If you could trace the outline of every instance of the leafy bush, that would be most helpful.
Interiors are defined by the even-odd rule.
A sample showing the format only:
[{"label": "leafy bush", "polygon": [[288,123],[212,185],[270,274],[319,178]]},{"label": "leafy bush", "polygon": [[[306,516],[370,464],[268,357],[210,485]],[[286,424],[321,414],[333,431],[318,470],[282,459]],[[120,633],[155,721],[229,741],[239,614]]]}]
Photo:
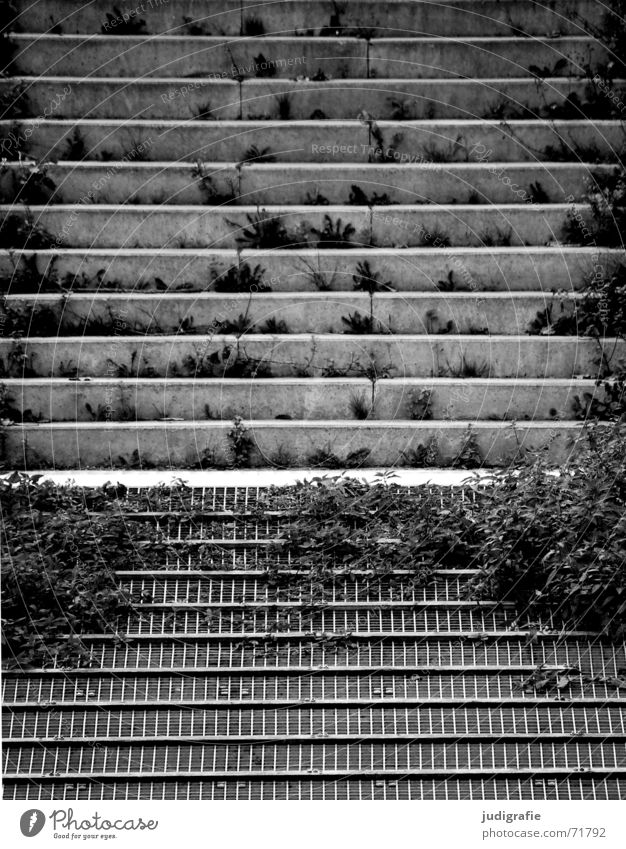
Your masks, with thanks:
[{"label": "leafy bush", "polygon": [[[385,576],[405,588],[428,581],[437,568],[478,569],[468,592],[472,598],[516,603],[519,624],[532,633],[553,624],[575,630],[590,630],[621,640],[626,630],[626,425],[588,429],[576,458],[554,475],[542,459],[465,488],[474,490],[474,497],[461,498],[453,489],[430,486],[410,489],[394,485],[392,479],[371,484],[342,477],[321,477],[289,487],[271,489],[261,496],[258,514],[271,510],[280,517],[280,532],[265,561],[270,586],[293,584],[304,604],[323,605],[340,577],[362,569],[372,583]],[[93,665],[83,636],[92,633],[113,634],[122,641],[125,618],[136,613],[116,582],[115,569],[162,569],[168,545],[154,525],[130,514],[148,510],[181,513],[194,522],[198,509],[187,487],[157,488],[129,496],[123,486],[87,490],[55,485],[17,474],[0,483],[0,506],[3,521],[2,550],[4,661],[10,667]],[[254,444],[242,420],[236,417],[228,436],[232,465],[247,466]],[[357,466],[367,460],[367,449],[355,450],[341,462],[329,446],[310,458],[313,465],[324,466]],[[183,558],[189,553],[178,545],[177,554]],[[289,555],[289,572],[281,567]],[[405,569],[402,579],[392,573]]]},{"label": "leafy bush", "polygon": [[543,461],[521,468],[518,473],[499,476],[496,484],[481,500],[478,515],[476,561],[482,572],[474,587],[477,596],[516,602],[528,614],[552,613],[557,621],[574,628],[598,630],[621,639],[625,631],[626,594],[626,428],[622,425],[589,431],[588,442],[573,464],[564,468],[556,475],[548,475]]},{"label": "leafy bush", "polygon": [[112,487],[92,491],[58,486],[17,474],[0,481],[0,509],[2,513],[2,613],[4,665],[11,667],[89,665],[89,655],[81,635],[87,633],[118,633],[131,604],[115,582],[115,568],[143,568],[147,559],[163,558],[163,546],[154,527],[127,521],[121,514],[116,499],[120,492]]}]

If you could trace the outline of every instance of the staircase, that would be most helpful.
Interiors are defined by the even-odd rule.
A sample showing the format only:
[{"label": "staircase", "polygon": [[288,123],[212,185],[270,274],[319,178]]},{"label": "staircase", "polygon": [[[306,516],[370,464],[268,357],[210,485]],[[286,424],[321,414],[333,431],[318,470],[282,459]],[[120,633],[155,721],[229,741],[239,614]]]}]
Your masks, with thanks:
[{"label": "staircase", "polygon": [[[160,468],[466,465],[502,466],[540,449],[559,462],[573,450],[579,430],[574,398],[594,394],[602,356],[595,340],[527,332],[537,314],[572,315],[584,277],[612,259],[587,238],[568,245],[563,229],[572,213],[584,225],[586,180],[606,169],[623,136],[619,120],[586,120],[584,67],[607,58],[582,23],[599,18],[596,3],[472,2],[260,3],[150,3],[140,12],[52,1],[18,5],[20,13],[11,26],[11,77],[0,81],[8,116],[2,123],[7,164],[1,176],[3,230],[1,266],[6,292],[0,344],[5,404],[4,464],[26,468]],[[618,358],[623,348],[607,339],[607,348]],[[245,440],[245,456],[233,446]]]},{"label": "staircase", "polygon": [[[6,165],[1,176],[3,232],[0,265],[7,293],[1,317],[4,467],[32,469],[185,469],[505,466],[537,450],[559,463],[574,450],[581,427],[576,398],[595,394],[603,349],[594,339],[550,333],[550,317],[573,315],[585,279],[614,258],[587,238],[566,239],[573,215],[585,231],[587,179],[607,168],[624,135],[619,121],[586,118],[584,66],[605,56],[582,22],[599,17],[596,2],[542,3],[526,0],[361,0],[357,2],[145,0],[142,11],[66,0],[17,1],[10,74],[0,85],[10,116],[2,120]],[[401,577],[374,587],[360,574],[335,584],[335,599],[310,619],[296,612],[286,633],[272,635],[272,610],[300,604],[268,584],[263,551],[281,529],[275,518],[254,513],[263,486],[240,486],[226,471],[220,485],[194,489],[194,506],[205,518],[192,528],[171,508],[171,539],[221,547],[221,559],[205,564],[172,556],[159,572],[119,572],[119,579],[141,610],[128,624],[129,643],[91,634],[92,666],[5,674],[5,794],[12,799],[617,799],[626,796],[623,690],[610,682],[626,664],[623,654],[589,634],[556,634],[548,622],[539,634],[507,607],[466,601],[468,569],[440,570],[429,586],[403,589]],[[531,677],[542,663],[547,670],[579,669],[594,683],[549,691]],[[626,354],[621,343],[608,338],[604,349],[617,358]],[[318,635],[352,635],[339,645]]]}]

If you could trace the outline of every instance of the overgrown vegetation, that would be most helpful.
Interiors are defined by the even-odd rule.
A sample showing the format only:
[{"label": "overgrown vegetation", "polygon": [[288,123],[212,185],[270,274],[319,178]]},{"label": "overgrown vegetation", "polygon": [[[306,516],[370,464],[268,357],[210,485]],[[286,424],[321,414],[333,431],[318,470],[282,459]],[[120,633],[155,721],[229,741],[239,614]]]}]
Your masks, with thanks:
[{"label": "overgrown vegetation", "polygon": [[[475,497],[458,498],[447,488],[428,487],[408,489],[394,485],[391,477],[372,485],[343,477],[321,477],[286,488],[270,490],[259,505],[259,516],[269,509],[279,520],[278,540],[270,546],[266,575],[272,587],[296,587],[306,609],[320,609],[332,595],[333,583],[347,574],[365,573],[371,583],[404,569],[403,587],[426,583],[437,568],[477,569],[470,582],[469,598],[516,603],[516,625],[532,639],[555,628],[593,631],[618,640],[624,636],[626,617],[626,425],[588,429],[581,438],[579,454],[553,475],[543,459],[536,459],[510,472],[500,472],[479,485],[468,483]],[[59,486],[17,474],[0,482],[0,508],[2,512],[4,663],[10,667],[97,665],[88,648],[88,634],[109,633],[124,643],[127,618],[141,615],[117,586],[114,570],[162,568],[169,545],[151,521],[128,514],[151,510],[168,512],[177,509],[193,521],[190,491],[184,486],[149,490],[128,496],[125,487],[108,485],[90,490]],[[231,456],[228,465],[246,465],[255,445],[242,420],[236,418],[227,436]],[[339,458],[330,445],[311,453],[310,464],[324,468],[358,466],[368,461],[368,449],[356,449]],[[470,430],[457,462],[471,464]],[[438,448],[430,443],[421,449],[425,459]],[[289,555],[289,572],[280,567]]]},{"label": "overgrown vegetation", "polygon": [[123,640],[124,619],[132,607],[116,583],[114,572],[116,568],[145,568],[147,561],[164,557],[165,547],[153,525],[141,525],[125,520],[120,512],[118,498],[124,488],[108,487],[93,491],[61,487],[17,474],[0,481],[0,507],[2,514],[2,578],[3,654],[5,667],[92,665],[83,635],[89,632],[113,634]]}]

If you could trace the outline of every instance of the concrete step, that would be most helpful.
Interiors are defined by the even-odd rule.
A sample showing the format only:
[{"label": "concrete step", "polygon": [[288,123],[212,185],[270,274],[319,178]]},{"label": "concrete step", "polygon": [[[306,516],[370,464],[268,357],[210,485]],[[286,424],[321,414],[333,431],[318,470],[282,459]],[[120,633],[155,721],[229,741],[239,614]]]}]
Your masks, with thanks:
[{"label": "concrete step", "polygon": [[[193,204],[283,205],[372,203],[401,204],[420,203],[501,204],[585,202],[589,192],[588,180],[614,173],[614,166],[591,166],[581,163],[520,164],[505,163],[412,163],[400,164],[294,163],[242,165],[212,162],[192,164],[139,162],[68,162],[48,165],[45,176],[52,182],[45,192],[51,203]],[[0,197],[6,204],[29,198],[22,190],[23,164],[9,162],[0,176]]]},{"label": "concrete step", "polygon": [[[568,204],[450,205],[400,205],[370,208],[359,206],[268,206],[263,208],[248,206],[215,207],[185,206],[99,205],[80,204],[30,207],[33,221],[46,232],[54,247],[134,248],[225,248],[241,246],[274,247],[289,245],[294,248],[315,246],[342,247],[352,244],[357,247],[472,246],[541,246],[554,243],[563,237],[571,208]],[[3,248],[24,246],[24,236],[14,230],[26,215],[21,207],[0,206],[3,224],[0,230],[0,244]],[[575,207],[583,222],[590,218],[590,210],[582,205]]]},{"label": "concrete step", "polygon": [[[586,117],[585,108],[565,103],[566,99],[575,97],[581,105],[587,102],[588,81],[569,78],[547,78],[542,80],[528,76],[519,79],[493,78],[478,80],[429,79],[423,80],[387,79],[351,79],[322,81],[266,79],[245,80],[241,83],[225,79],[193,78],[116,78],[24,77],[0,80],[0,94],[13,104],[2,117],[13,118],[18,107],[24,115],[41,115],[54,103],[55,118],[103,118],[260,120],[325,118],[334,119],[356,118],[365,113],[377,119],[413,120],[418,119],[446,119],[567,117],[578,119]],[[617,79],[614,88],[616,97],[622,97],[626,81]],[[15,93],[16,82],[23,87],[18,97]]]},{"label": "concrete step", "polygon": [[[624,256],[620,250],[605,250],[599,255],[596,247],[561,247],[537,248],[410,248],[263,250],[109,249],[55,249],[15,251],[0,250],[0,284],[11,294],[39,291],[41,278],[47,274],[71,291],[129,290],[134,291],[203,291],[226,285],[225,279],[232,268],[260,268],[262,284],[277,292],[317,291],[324,286],[330,291],[353,291],[358,264],[368,263],[373,277],[400,291],[569,291],[581,288],[596,264],[608,270]],[[25,278],[16,276],[16,271],[32,265],[33,257],[39,272]]]},{"label": "concrete step", "polygon": [[410,420],[422,418],[427,399],[431,404],[426,417],[438,420],[572,420],[575,398],[596,392],[595,382],[590,380],[539,379],[435,379],[407,378],[372,382],[364,378],[276,378],[267,380],[186,378],[170,379],[134,379],[96,378],[86,381],[52,378],[51,379],[3,380],[7,397],[12,399],[12,407],[22,413],[28,410],[32,417],[60,422],[123,421],[140,421],[170,418],[200,421],[204,419],[231,420],[235,417],[269,419],[285,416],[295,420],[338,419]]},{"label": "concrete step", "polygon": [[371,375],[401,377],[468,377],[478,374],[495,378],[571,378],[579,375],[593,378],[602,373],[601,356],[603,350],[611,363],[626,358],[625,340],[606,339],[603,346],[589,338],[549,336],[508,336],[406,335],[364,336],[316,334],[217,336],[201,339],[190,336],[165,336],[131,337],[121,327],[119,335],[98,337],[0,338],[0,377],[76,377],[132,376],[147,377],[327,377]]},{"label": "concrete step", "polygon": [[[448,293],[377,293],[372,296],[359,292],[337,294],[329,292],[230,294],[204,293],[121,293],[8,295],[0,307],[0,314],[5,332],[26,333],[30,336],[115,334],[119,331],[141,335],[178,333],[199,335],[241,332],[295,333],[347,333],[360,336],[375,333],[398,334],[508,334],[515,336],[523,334],[538,314],[554,304],[554,298],[543,293],[456,292]],[[558,315],[567,316],[575,314],[575,294],[558,302]]]},{"label": "concrete step", "polygon": [[[181,0],[175,4],[149,0],[142,9],[121,7],[121,14],[144,23],[143,32],[182,34],[188,32],[191,25],[208,35],[249,33],[325,35],[346,34],[351,29],[361,36],[379,35],[509,35],[521,32],[543,36],[556,33],[585,34],[584,21],[598,22],[603,10],[592,0],[575,0],[566,8],[529,0],[429,0],[416,3],[409,0],[392,0],[383,4],[377,0],[366,0],[354,5],[344,4],[337,19],[337,8],[325,0],[241,0]],[[73,0],[54,0],[34,5],[28,0],[15,0],[16,15],[12,29],[31,32],[94,33],[119,33],[125,21],[118,18],[108,19],[107,10],[94,0],[83,3],[77,8]]]},{"label": "concrete step", "polygon": [[[246,466],[291,465],[383,466],[423,464],[424,460],[415,460],[428,445],[437,445],[437,457],[431,462],[435,467],[452,464],[466,446],[471,432],[483,466],[502,466],[520,459],[526,451],[541,451],[554,463],[563,463],[570,457],[584,431],[579,423],[546,421],[525,422],[515,426],[511,423],[430,421],[424,422],[356,421],[352,419],[308,422],[254,420],[245,424],[251,444]],[[138,464],[145,467],[232,466],[236,461],[228,436],[233,427],[233,422],[206,421],[184,422],[153,422],[115,423],[54,423],[15,425],[5,428],[4,458],[31,469],[51,467],[76,469],[93,466],[113,467]]]},{"label": "concrete step", "polygon": [[549,76],[585,76],[586,67],[608,62],[607,49],[589,37],[532,38],[510,37],[380,39],[287,37],[230,38],[187,36],[118,36],[114,34],[85,36],[25,34],[12,36],[15,51],[10,71],[15,75],[47,76],[146,77],[289,78],[323,76],[330,78],[361,78],[522,77],[527,75],[530,67],[552,71]]},{"label": "concrete step", "polygon": [[365,162],[386,157],[389,162],[398,164],[426,162],[489,161],[535,162],[558,159],[579,162],[595,162],[615,156],[624,141],[620,121],[557,120],[548,122],[533,120],[477,120],[377,121],[383,146],[374,138],[367,124],[356,120],[291,121],[197,121],[190,118],[174,121],[95,119],[48,119],[43,122],[36,118],[16,121],[0,120],[0,134],[3,139],[3,156],[17,159],[18,151],[27,152],[38,160],[99,159],[107,161],[144,159],[148,161],[242,161],[264,153],[284,162]]}]

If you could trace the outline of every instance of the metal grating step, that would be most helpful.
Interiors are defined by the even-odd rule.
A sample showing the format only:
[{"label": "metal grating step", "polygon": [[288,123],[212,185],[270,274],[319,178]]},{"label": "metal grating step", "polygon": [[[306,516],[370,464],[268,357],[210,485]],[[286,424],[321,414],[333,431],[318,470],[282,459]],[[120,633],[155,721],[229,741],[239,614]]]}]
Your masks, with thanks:
[{"label": "metal grating step", "polygon": [[147,777],[145,781],[112,781],[104,783],[76,778],[66,782],[50,780],[39,782],[9,780],[5,782],[5,798],[14,800],[79,799],[158,800],[366,800],[579,800],[626,800],[626,778],[597,776],[593,778],[576,776],[488,777],[462,778],[449,776],[444,779],[438,778],[363,779],[355,778],[324,781],[317,779],[293,780],[192,780],[155,781]]},{"label": "metal grating step", "polygon": [[275,645],[265,634],[256,646],[237,640],[225,639],[223,645],[213,639],[167,639],[144,640],[137,638],[126,644],[94,639],[88,641],[92,668],[127,669],[176,669],[181,671],[214,667],[268,666],[277,667],[364,666],[376,668],[381,666],[438,667],[462,666],[470,669],[475,666],[522,667],[544,664],[577,668],[590,675],[617,675],[619,668],[626,668],[626,647],[614,647],[600,642],[569,637],[543,636],[533,640],[532,636],[501,635],[497,637],[479,632],[465,635],[455,635],[448,638],[431,635],[399,640],[390,636],[376,640],[352,637],[331,642],[318,638],[298,639],[290,635],[277,636]]},{"label": "metal grating step", "polygon": [[489,737],[510,736],[582,736],[626,735],[626,705],[574,705],[569,703],[557,705],[437,706],[403,707],[299,708],[279,709],[266,708],[244,709],[231,708],[211,709],[186,708],[156,709],[128,708],[120,709],[100,708],[46,711],[26,710],[6,710],[3,717],[3,738],[7,741],[19,739],[60,740],[144,738],[226,738],[230,740],[239,737],[348,737],[361,738],[370,736],[407,737],[481,735]]},{"label": "metal grating step", "polygon": [[334,702],[367,703],[397,700],[405,702],[446,700],[461,703],[476,700],[515,701],[542,700],[621,701],[626,699],[626,691],[604,682],[573,681],[562,689],[535,689],[524,684],[533,671],[532,667],[517,673],[495,668],[490,674],[474,674],[461,668],[441,675],[431,669],[404,675],[400,673],[338,674],[331,672],[302,674],[242,675],[225,669],[222,673],[128,677],[101,676],[38,678],[5,680],[5,703],[18,706],[27,704],[46,710],[64,704],[96,704],[100,706],[116,704],[179,704],[255,702],[261,705],[272,703]]},{"label": "metal grating step", "polygon": [[178,744],[108,745],[49,744],[45,747],[26,744],[4,746],[4,771],[7,776],[25,775],[53,777],[72,774],[109,777],[158,774],[195,775],[241,773],[248,774],[288,772],[297,776],[312,773],[338,775],[348,772],[355,774],[398,774],[419,772],[454,773],[465,770],[482,772],[562,770],[583,772],[589,770],[609,771],[626,769],[626,741],[587,742],[581,741],[555,742],[536,740],[529,743],[483,742],[463,742],[357,743],[353,744],[333,743]]},{"label": "metal grating step", "polygon": [[118,574],[120,585],[133,602],[149,601],[161,604],[229,604],[287,602],[296,603],[305,601],[311,592],[316,592],[317,596],[330,603],[354,602],[371,603],[444,601],[448,602],[468,597],[470,576],[453,576],[435,578],[423,586],[412,586],[410,580],[359,577],[343,578],[322,587],[303,587],[301,583],[284,586],[274,586],[261,577],[225,577],[133,576]]},{"label": "metal grating step", "polygon": [[397,634],[421,632],[491,632],[507,630],[515,620],[513,612],[505,610],[487,612],[464,609],[448,610],[435,609],[409,610],[405,609],[353,610],[327,609],[305,613],[297,609],[242,609],[238,610],[209,608],[202,611],[150,611],[146,609],[130,616],[123,630],[130,635],[224,634],[263,635],[269,632],[297,633],[302,632],[355,633],[382,633]]}]

